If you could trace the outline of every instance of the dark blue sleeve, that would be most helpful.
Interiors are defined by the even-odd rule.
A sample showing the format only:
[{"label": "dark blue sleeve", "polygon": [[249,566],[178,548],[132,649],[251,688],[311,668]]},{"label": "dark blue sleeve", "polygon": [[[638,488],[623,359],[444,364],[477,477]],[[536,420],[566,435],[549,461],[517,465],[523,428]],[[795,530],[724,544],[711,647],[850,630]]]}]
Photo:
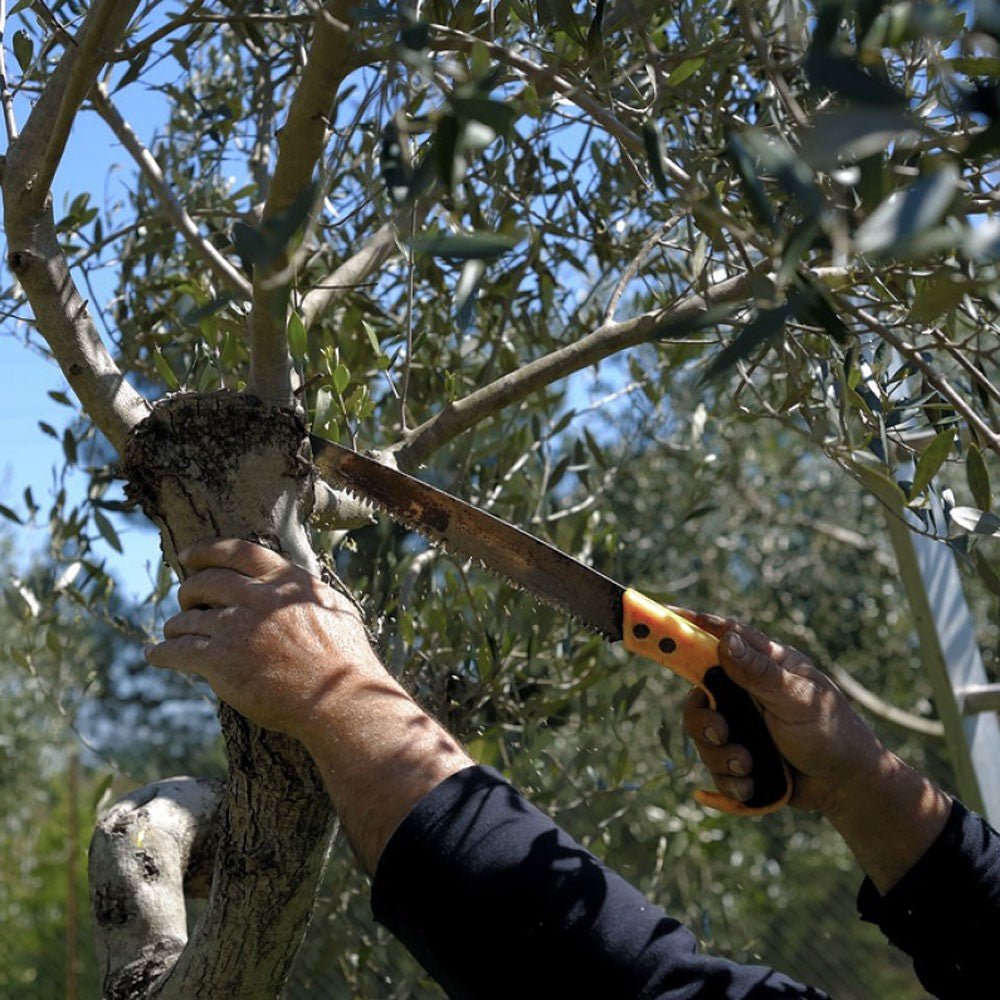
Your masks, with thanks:
[{"label": "dark blue sleeve", "polygon": [[936,997],[963,999],[1000,995],[1000,975],[997,964],[997,949],[1000,945],[1000,835],[978,816],[955,801],[943,832],[922,858],[884,897],[866,878],[857,901],[863,919],[877,924],[888,939],[912,957],[915,971],[924,987]]},{"label": "dark blue sleeve", "polygon": [[767,967],[742,965],[700,953],[692,934],[594,857],[521,796],[495,771],[473,766],[450,777],[420,801],[388,841],[371,888],[373,912],[453,998],[547,1000],[559,997],[648,1000],[674,998],[824,998],[824,993],[796,983]]}]

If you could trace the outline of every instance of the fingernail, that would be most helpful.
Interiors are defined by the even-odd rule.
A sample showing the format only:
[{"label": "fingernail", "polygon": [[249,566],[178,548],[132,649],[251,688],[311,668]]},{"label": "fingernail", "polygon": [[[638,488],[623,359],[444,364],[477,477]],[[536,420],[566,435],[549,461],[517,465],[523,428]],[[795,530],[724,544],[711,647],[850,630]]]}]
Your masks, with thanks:
[{"label": "fingernail", "polygon": [[187,559],[189,558],[192,546],[187,546],[179,551],[177,555],[178,561],[182,564],[186,563]]},{"label": "fingernail", "polygon": [[716,729],[712,726],[708,726],[704,731],[704,738],[711,746],[718,746],[722,745],[722,740],[720,735]]},{"label": "fingernail", "polygon": [[748,773],[745,766],[741,760],[734,758],[727,761],[727,766],[731,774],[739,777],[743,777]]},{"label": "fingernail", "polygon": [[155,644],[147,644],[143,646],[143,655],[147,662],[149,661],[149,656],[151,652],[155,647]]},{"label": "fingernail", "polygon": [[731,656],[735,659],[742,659],[746,652],[746,647],[744,642],[741,637],[734,633],[729,633],[726,637],[726,646]]}]

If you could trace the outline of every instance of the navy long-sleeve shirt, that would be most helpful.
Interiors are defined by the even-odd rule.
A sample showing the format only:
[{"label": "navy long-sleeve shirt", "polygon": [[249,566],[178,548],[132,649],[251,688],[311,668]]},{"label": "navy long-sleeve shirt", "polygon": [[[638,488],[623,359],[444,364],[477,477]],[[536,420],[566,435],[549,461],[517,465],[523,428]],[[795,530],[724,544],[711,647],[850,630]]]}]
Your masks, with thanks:
[{"label": "navy long-sleeve shirt", "polygon": [[[824,998],[826,994],[764,966],[741,964],[699,952],[693,934],[590,854],[489,768],[469,767],[443,782],[416,805],[387,843],[372,886],[374,917],[398,937],[452,998],[589,998],[667,1000],[695,997],[730,998]],[[994,996],[999,978],[987,968],[988,944],[1000,940],[1000,836],[957,802],[944,831],[920,862],[883,898],[867,880],[858,899],[862,917],[877,923],[891,940],[914,958],[916,972],[926,987],[943,997]],[[993,993],[978,992],[991,974]]]}]

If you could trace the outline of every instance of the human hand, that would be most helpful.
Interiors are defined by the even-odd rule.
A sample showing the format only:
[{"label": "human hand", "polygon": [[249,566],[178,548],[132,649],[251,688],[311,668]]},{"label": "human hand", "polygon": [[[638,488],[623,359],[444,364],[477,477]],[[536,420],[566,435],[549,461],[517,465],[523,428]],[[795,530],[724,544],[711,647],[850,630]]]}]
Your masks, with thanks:
[{"label": "human hand", "polygon": [[305,738],[325,699],[331,698],[345,678],[360,671],[382,672],[357,611],[346,597],[270,550],[243,540],[221,539],[199,543],[181,552],[181,563],[192,575],[182,583],[177,596],[182,610],[164,624],[164,641],[145,649],[147,663],[203,676],[222,700],[261,726]]},{"label": "human hand", "polygon": [[[939,788],[884,747],[853,709],[834,683],[797,650],[772,641],[757,630],[719,617],[675,609],[701,628],[720,638],[720,662],[729,677],[755,697],[777,748],[793,770],[794,792],[789,804],[805,809],[821,811],[840,833],[880,892],[889,891],[940,835],[951,809],[951,799]],[[742,801],[752,793],[752,758],[744,747],[729,743],[726,719],[709,708],[706,695],[698,688],[688,697],[683,722],[721,792]]]},{"label": "human hand", "polygon": [[[807,810],[818,810],[833,816],[843,809],[853,790],[877,772],[888,753],[833,682],[814,666],[807,656],[792,648],[772,641],[760,631],[724,618],[677,609],[697,626],[720,638],[720,661],[728,676],[756,699],[775,745],[793,770],[794,792],[789,804]],[[721,793],[741,802],[753,793],[753,759],[745,747],[729,742],[727,720],[710,708],[704,691],[695,687],[687,699],[683,723]]]}]

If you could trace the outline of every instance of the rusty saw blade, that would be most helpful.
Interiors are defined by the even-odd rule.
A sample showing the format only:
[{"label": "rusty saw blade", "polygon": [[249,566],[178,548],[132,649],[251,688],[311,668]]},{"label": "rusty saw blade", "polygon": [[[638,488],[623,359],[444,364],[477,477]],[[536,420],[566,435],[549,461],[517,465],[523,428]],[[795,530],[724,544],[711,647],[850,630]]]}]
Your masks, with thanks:
[{"label": "rusty saw blade", "polygon": [[613,643],[623,638],[623,599],[626,588],[538,538],[458,498],[351,449],[312,435],[313,461],[323,475],[385,511],[394,520],[422,534],[437,545],[478,562],[523,589],[560,608]]},{"label": "rusty saw blade", "polygon": [[394,519],[424,535],[437,545],[476,561],[520,587],[561,609],[610,641],[623,641],[628,651],[648,658],[703,688],[711,704],[726,717],[731,741],[746,746],[754,758],[754,794],[744,802],[736,802],[717,792],[698,792],[699,801],[728,812],[759,814],[782,808],[793,792],[792,773],[775,746],[756,701],[729,678],[719,664],[718,640],[674,611],[618,583],[528,533],[439,489],[343,446],[312,435],[313,460],[323,476],[381,508]]}]

